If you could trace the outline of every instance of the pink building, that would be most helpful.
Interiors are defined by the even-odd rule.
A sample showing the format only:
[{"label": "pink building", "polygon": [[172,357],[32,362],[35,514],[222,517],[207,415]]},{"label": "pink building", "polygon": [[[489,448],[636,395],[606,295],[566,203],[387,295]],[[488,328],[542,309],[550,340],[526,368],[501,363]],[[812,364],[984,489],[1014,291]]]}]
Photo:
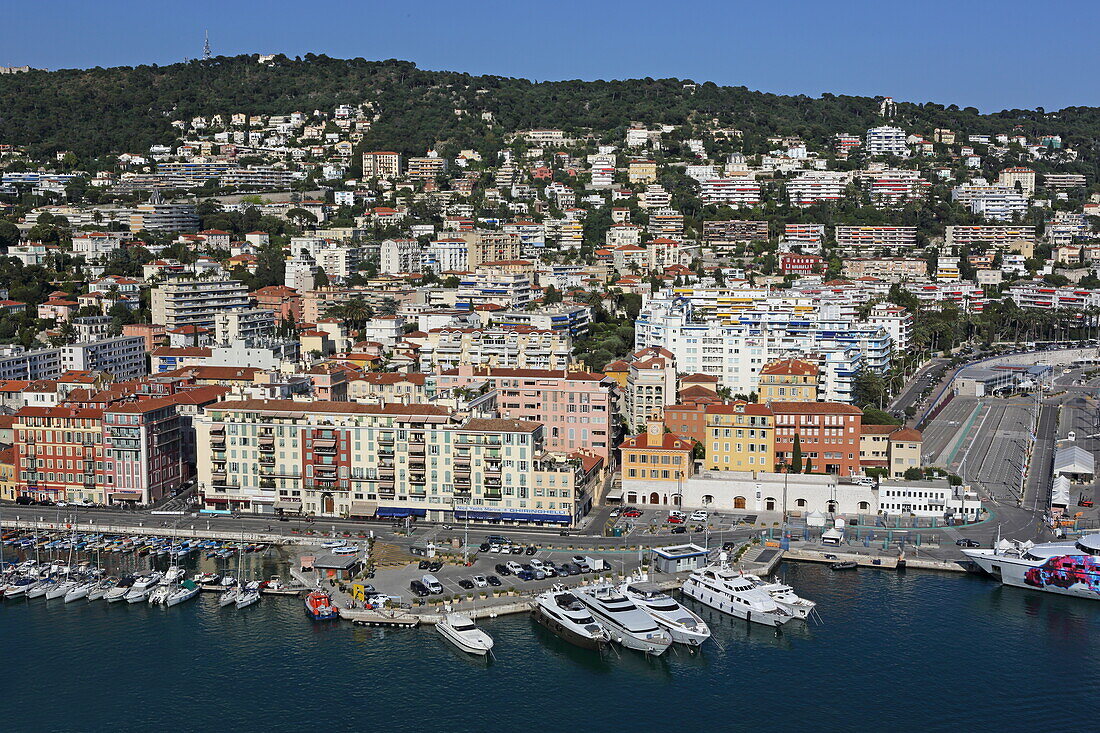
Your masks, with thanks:
[{"label": "pink building", "polygon": [[545,447],[548,451],[569,453],[585,448],[607,461],[610,457],[615,414],[617,382],[604,374],[578,371],[502,368],[481,368],[465,365],[440,373],[437,382],[440,389],[488,383],[498,391],[498,411],[501,418],[537,421],[545,425]]}]

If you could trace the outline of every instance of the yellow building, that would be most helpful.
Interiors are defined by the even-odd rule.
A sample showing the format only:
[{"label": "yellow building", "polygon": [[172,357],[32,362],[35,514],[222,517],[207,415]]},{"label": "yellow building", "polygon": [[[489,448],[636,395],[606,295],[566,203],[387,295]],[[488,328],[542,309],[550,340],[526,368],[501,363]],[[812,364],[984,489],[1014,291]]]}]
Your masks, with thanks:
[{"label": "yellow building", "polygon": [[657,181],[657,165],[655,161],[651,160],[634,160],[629,163],[628,170],[628,178],[630,183],[650,183]]},{"label": "yellow building", "polygon": [[631,480],[677,482],[693,475],[694,466],[691,455],[696,442],[690,438],[664,432],[664,424],[659,420],[650,420],[646,432],[629,438],[620,445],[623,470],[624,490]]},{"label": "yellow building", "polygon": [[0,500],[7,501],[15,501],[16,497],[16,482],[15,459],[14,448],[10,447],[0,451]]},{"label": "yellow building", "polygon": [[762,403],[781,402],[815,402],[818,398],[819,371],[816,365],[807,361],[795,359],[784,359],[770,362],[762,367],[758,381],[758,401]]},{"label": "yellow building", "polygon": [[709,405],[706,410],[706,436],[704,466],[709,470],[734,471],[764,471],[771,472],[775,470],[774,418],[771,410],[767,405],[737,401],[732,403]]}]

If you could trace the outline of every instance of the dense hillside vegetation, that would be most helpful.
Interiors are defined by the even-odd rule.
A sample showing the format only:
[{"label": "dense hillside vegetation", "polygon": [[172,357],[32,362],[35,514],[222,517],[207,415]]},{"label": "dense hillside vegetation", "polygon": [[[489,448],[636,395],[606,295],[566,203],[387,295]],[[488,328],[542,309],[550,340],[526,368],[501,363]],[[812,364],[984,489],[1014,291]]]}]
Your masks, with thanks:
[{"label": "dense hillside vegetation", "polygon": [[[257,115],[329,109],[343,103],[373,102],[381,115],[362,145],[420,155],[430,147],[494,149],[508,132],[542,125],[571,131],[592,130],[597,136],[615,140],[630,121],[682,124],[687,121],[718,117],[720,123],[744,130],[743,150],[759,152],[768,134],[800,135],[813,145],[839,132],[859,133],[878,122],[876,101],[871,98],[827,95],[818,98],[777,95],[706,83],[688,89],[680,79],[536,82],[519,79],[420,70],[410,62],[346,60],[309,55],[303,59],[277,58],[273,64],[259,64],[256,56],[221,57],[170,65],[34,72],[0,77],[0,142],[27,146],[32,154],[72,149],[81,159],[121,151],[140,152],[153,143],[170,143],[175,137],[170,120],[241,111]],[[1080,169],[1095,179],[1100,152],[1100,108],[1076,107],[1059,111],[1011,110],[985,115],[970,107],[900,103],[897,121],[908,129],[930,134],[936,126],[967,132],[997,133],[1017,128],[1028,135],[1059,134],[1081,154]],[[492,113],[492,123],[482,119],[482,112]]]}]

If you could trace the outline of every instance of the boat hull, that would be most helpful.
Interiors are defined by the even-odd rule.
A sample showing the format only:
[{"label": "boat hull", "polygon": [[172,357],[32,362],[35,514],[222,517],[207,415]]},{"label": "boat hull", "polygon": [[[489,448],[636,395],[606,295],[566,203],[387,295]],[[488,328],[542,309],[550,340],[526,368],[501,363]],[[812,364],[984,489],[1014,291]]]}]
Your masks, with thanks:
[{"label": "boat hull", "polygon": [[1057,555],[1040,562],[994,554],[989,551],[963,550],[965,554],[983,570],[1006,585],[1031,590],[1094,600],[1100,600],[1100,561],[1089,555]]},{"label": "boat hull", "polygon": [[532,613],[532,617],[536,622],[568,643],[581,648],[597,650],[609,643],[606,639],[584,635],[566,626],[556,619],[552,618],[537,604]]},{"label": "boat hull", "polygon": [[436,626],[438,632],[449,642],[460,650],[471,655],[484,656],[490,651],[491,647],[470,644],[461,636],[451,631],[450,627],[443,623],[441,623]]}]

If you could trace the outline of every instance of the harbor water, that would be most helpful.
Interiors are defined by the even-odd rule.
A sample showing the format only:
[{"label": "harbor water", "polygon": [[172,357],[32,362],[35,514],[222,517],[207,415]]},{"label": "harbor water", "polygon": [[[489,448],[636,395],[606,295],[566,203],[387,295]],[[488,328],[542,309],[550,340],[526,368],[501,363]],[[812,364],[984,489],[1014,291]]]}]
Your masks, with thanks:
[{"label": "harbor water", "polygon": [[487,620],[480,625],[495,637],[495,660],[474,659],[456,651],[430,627],[408,630],[355,627],[344,622],[311,624],[299,599],[268,597],[248,610],[219,609],[212,593],[178,607],[34,600],[0,601],[0,649],[7,668],[0,712],[6,731],[398,730],[419,731],[597,730],[607,733],[689,726],[694,730],[932,731],[949,730],[1086,730],[1095,726],[1086,696],[1100,687],[1100,603],[1002,587],[978,576],[875,570],[835,573],[822,566],[785,564],[779,570],[800,594],[817,601],[823,624],[775,631],[693,607],[711,624],[715,636],[696,655],[679,648],[655,660],[622,649],[601,655],[569,646],[523,615]]}]

